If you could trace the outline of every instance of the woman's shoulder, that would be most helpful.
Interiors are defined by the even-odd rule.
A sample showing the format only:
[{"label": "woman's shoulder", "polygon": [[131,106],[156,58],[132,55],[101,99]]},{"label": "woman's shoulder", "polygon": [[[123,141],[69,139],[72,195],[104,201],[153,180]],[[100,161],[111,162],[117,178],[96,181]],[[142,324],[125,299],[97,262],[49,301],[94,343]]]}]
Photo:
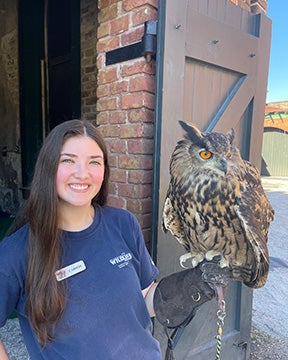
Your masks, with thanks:
[{"label": "woman's shoulder", "polygon": [[10,235],[4,238],[0,243],[1,250],[3,250],[7,251],[10,249],[17,251],[17,249],[22,249],[27,245],[29,230],[29,226],[30,225],[26,224]]},{"label": "woman's shoulder", "polygon": [[14,275],[17,279],[20,273],[22,279],[25,273],[26,262],[28,251],[28,239],[29,229],[28,225],[25,225],[9,236],[3,239],[0,243],[0,273],[5,274],[10,277]]},{"label": "woman's shoulder", "polygon": [[135,231],[139,231],[139,223],[136,217],[133,213],[128,210],[109,206],[105,206],[101,208],[102,216],[102,221],[109,223],[110,228],[115,227],[122,229],[125,232]]},{"label": "woman's shoulder", "polygon": [[114,207],[106,205],[102,207],[102,211],[104,215],[115,217],[115,216],[130,219],[136,219],[135,215],[128,210],[121,208]]}]

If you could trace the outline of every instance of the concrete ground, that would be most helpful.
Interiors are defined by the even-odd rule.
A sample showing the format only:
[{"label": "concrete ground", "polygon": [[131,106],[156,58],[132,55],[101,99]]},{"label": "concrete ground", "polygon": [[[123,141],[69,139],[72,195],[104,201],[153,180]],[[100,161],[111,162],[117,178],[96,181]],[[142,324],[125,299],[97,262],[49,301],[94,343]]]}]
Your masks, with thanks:
[{"label": "concrete ground", "polygon": [[270,271],[266,285],[262,288],[254,291],[253,302],[253,315],[252,322],[253,328],[251,336],[251,355],[250,359],[259,359],[264,360],[273,359],[288,359],[288,178],[263,177],[262,182],[267,195],[275,211],[275,218],[270,227],[268,244],[270,259]]},{"label": "concrete ground", "polygon": [[[253,311],[251,341],[251,353],[250,360],[284,360],[288,359],[288,178],[282,178],[266,177],[262,179],[264,188],[271,203],[275,211],[275,219],[270,228],[268,245],[270,254],[271,266],[269,276],[265,287],[254,291]],[[28,360],[29,358],[22,339],[17,318],[8,321],[5,327],[0,330],[0,338],[4,343],[10,356],[10,360]]]}]

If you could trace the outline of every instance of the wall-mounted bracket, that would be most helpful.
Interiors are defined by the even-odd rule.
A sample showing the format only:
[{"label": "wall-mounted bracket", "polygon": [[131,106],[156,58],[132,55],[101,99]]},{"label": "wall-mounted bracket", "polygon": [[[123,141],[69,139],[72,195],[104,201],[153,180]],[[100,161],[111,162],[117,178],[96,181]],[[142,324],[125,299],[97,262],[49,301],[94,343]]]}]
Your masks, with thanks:
[{"label": "wall-mounted bracket", "polygon": [[113,50],[106,52],[106,66],[110,65],[124,61],[130,60],[138,57],[145,56],[149,62],[156,54],[157,40],[157,21],[150,20],[144,23],[145,28],[144,29],[144,34],[140,42],[130,45]]}]

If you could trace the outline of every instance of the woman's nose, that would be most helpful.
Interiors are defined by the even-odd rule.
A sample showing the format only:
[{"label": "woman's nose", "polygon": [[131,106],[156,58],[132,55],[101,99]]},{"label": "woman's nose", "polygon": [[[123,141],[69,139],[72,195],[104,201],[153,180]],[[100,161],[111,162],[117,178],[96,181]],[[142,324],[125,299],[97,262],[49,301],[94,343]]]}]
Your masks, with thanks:
[{"label": "woman's nose", "polygon": [[78,163],[76,169],[75,173],[76,177],[81,178],[79,179],[83,179],[87,177],[88,175],[88,168],[86,164],[82,163]]}]

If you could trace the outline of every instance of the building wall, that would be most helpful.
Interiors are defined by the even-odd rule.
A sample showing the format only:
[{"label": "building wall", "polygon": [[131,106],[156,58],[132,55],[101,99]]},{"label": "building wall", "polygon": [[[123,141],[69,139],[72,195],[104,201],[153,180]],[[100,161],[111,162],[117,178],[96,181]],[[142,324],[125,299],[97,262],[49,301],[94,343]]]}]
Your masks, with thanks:
[{"label": "building wall", "polygon": [[81,54],[81,106],[82,118],[88,120],[96,120],[97,109],[96,107],[97,99],[97,40],[98,18],[98,13],[97,0],[82,0],[81,3]]},{"label": "building wall", "polygon": [[17,24],[18,20],[17,13],[17,0],[0,0],[0,211],[11,214],[15,213],[19,204],[19,198],[20,194],[17,186],[21,183],[21,163],[19,143],[20,142],[19,125],[19,88],[18,65],[18,35]]},{"label": "building wall", "polygon": [[155,82],[155,61],[148,62],[143,56],[132,60],[106,66],[106,52],[141,41],[145,20],[157,20],[157,0],[128,0],[118,1],[98,0],[99,9],[98,20],[99,26],[97,34],[98,38],[97,49],[97,123],[107,142],[110,156],[111,172],[111,181],[109,203],[114,206],[126,208],[136,215],[143,230],[145,239],[148,243],[151,223],[152,193],[153,130]]}]

